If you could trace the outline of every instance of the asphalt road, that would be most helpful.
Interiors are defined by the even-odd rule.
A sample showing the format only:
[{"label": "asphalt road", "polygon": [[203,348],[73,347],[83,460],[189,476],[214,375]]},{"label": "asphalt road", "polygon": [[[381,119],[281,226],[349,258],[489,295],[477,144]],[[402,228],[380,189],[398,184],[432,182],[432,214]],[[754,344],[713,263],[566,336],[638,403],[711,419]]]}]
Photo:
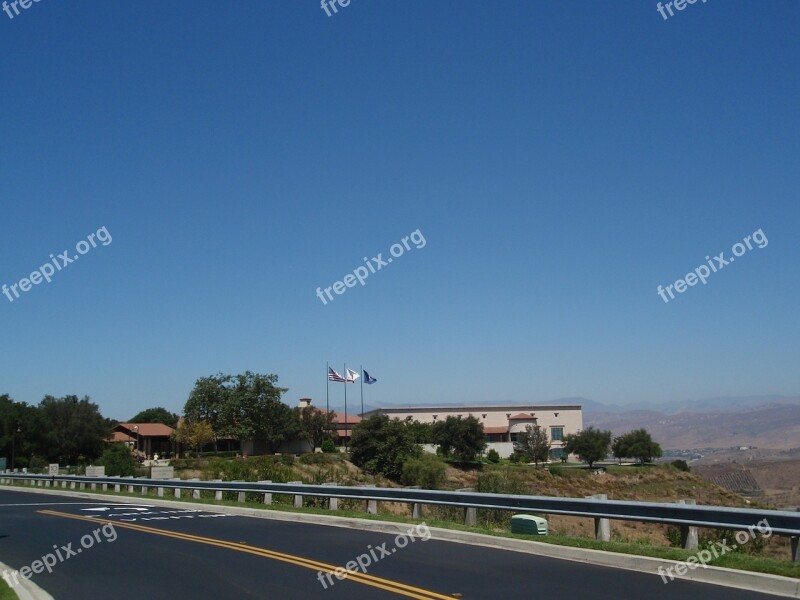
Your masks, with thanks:
[{"label": "asphalt road", "polygon": [[[414,529],[414,539],[327,526],[311,525],[134,504],[105,503],[64,496],[0,491],[0,561],[18,570],[50,553],[55,565],[31,578],[57,600],[82,600],[107,597],[122,600],[249,598],[290,599],[374,599],[405,598],[438,599],[460,597],[469,600],[511,598],[669,599],[736,600],[775,597],[679,580],[665,585],[658,575],[619,570],[513,552],[426,539],[425,528]],[[363,572],[343,580],[320,574],[359,558],[373,563]]]}]

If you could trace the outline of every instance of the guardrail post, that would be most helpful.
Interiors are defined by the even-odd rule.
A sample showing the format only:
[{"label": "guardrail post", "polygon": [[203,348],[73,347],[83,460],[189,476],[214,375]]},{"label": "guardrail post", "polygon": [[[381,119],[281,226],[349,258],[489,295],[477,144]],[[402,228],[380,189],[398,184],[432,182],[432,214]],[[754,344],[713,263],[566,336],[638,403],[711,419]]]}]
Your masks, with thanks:
[{"label": "guardrail post", "polygon": [[[327,499],[327,506],[328,510],[334,511],[338,510],[338,504],[339,498],[328,496]],[[322,483],[323,486],[336,486],[339,484],[335,482]]]},{"label": "guardrail post", "polygon": [[106,492],[107,490],[108,492],[108,485],[107,483],[103,483],[101,487],[102,491]]},{"label": "guardrail post", "polygon": [[[121,486],[119,483],[115,483],[114,486],[114,491],[116,492],[120,492],[121,490]],[[119,478],[121,476],[115,476],[115,478]]]},{"label": "guardrail post", "polygon": [[800,563],[800,536],[791,536],[790,539],[792,561],[796,563]]},{"label": "guardrail post", "polygon": [[[477,523],[477,509],[474,507],[467,507],[465,510],[465,526],[475,526]],[[474,488],[463,488],[455,491],[459,492],[475,492]]]},{"label": "guardrail post", "polygon": [[[223,498],[223,494],[222,490],[215,490],[215,494],[214,499],[216,501],[221,501]],[[217,480],[212,480],[212,482],[217,483],[221,483],[222,481],[223,480],[215,479]]]},{"label": "guardrail post", "polygon": [[[412,503],[411,506],[412,519],[418,519],[422,518],[422,505],[419,503]],[[421,486],[410,486],[406,489],[421,489]]]},{"label": "guardrail post", "polygon": [[[303,508],[303,496],[295,494],[294,497],[293,506],[296,508]],[[304,483],[301,481],[290,481],[289,484],[301,485]]]},{"label": "guardrail post", "polygon": [[142,485],[141,493],[146,496],[149,492],[149,487],[145,485]]},{"label": "guardrail post", "polygon": [[76,483],[75,481],[71,481],[70,484],[70,489],[74,490],[75,488],[76,490]]},{"label": "guardrail post", "polygon": [[[174,487],[174,497],[178,499],[181,497],[181,489],[180,487],[176,487],[175,489]],[[170,480],[175,481],[180,481],[180,478],[173,478]]]},{"label": "guardrail post", "polygon": [[157,487],[157,496],[159,497],[163,497],[165,488],[163,487]]},{"label": "guardrail post", "polygon": [[134,493],[134,486],[133,484],[129,484],[128,487],[128,493]]},{"label": "guardrail post", "polygon": [[[596,539],[602,541],[610,541],[611,537],[611,530],[610,521],[608,518],[594,517]],[[586,497],[599,500],[608,500],[607,494],[596,494],[591,496]]]},{"label": "guardrail post", "polygon": [[68,482],[65,480],[61,482],[61,487],[64,489],[66,489],[68,485]]},{"label": "guardrail post", "polygon": [[[271,505],[272,503],[272,493],[264,493],[263,498],[263,503],[266,505]],[[267,480],[263,481],[259,481],[259,483],[262,483],[267,484],[272,483],[272,481],[270,480]]]},{"label": "guardrail post", "polygon": [[[199,499],[201,498],[199,489],[193,489],[192,492],[192,499]],[[198,478],[193,478],[188,481],[200,481],[200,479]]]},{"label": "guardrail post", "polygon": [[50,487],[50,480],[45,480],[44,485],[46,487]]},{"label": "guardrail post", "polygon": [[81,490],[85,490],[86,488],[86,483],[84,482],[80,482],[80,488]]},{"label": "guardrail post", "polygon": [[[691,550],[697,549],[699,545],[698,528],[695,526],[682,525],[680,528],[681,540],[681,544],[684,549]],[[677,504],[686,505],[696,505],[696,500],[692,499],[682,499],[677,501]]]},{"label": "guardrail post", "polygon": [[[244,492],[238,492],[237,497],[237,502],[240,503],[245,503],[246,501],[246,493]],[[232,482],[233,483],[242,483],[244,484],[245,482],[237,480]]]}]

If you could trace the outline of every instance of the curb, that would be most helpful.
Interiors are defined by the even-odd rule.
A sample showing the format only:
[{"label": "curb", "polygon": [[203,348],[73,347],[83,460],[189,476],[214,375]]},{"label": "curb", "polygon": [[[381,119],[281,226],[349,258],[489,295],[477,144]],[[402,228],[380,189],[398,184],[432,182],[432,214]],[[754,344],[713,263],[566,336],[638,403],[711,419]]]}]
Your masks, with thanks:
[{"label": "curb", "polygon": [[[52,596],[37,585],[33,581],[18,577],[19,585],[9,587],[16,595],[21,600],[54,600]],[[0,563],[0,571],[4,572],[16,570],[1,562]]]},{"label": "curb", "polygon": [[[484,534],[439,528],[431,528],[432,539],[525,553],[607,567],[647,573],[659,577],[656,570],[660,567],[667,568],[680,563],[671,560],[624,554],[600,550],[578,548],[540,542],[498,537]],[[140,504],[173,508],[186,508],[190,506],[204,511],[241,516],[348,528],[392,534],[402,534],[410,524],[335,516],[227,506],[142,497]],[[790,598],[800,598],[800,580],[788,577],[710,566],[689,571],[683,576],[675,576],[676,580],[684,580],[765,593]],[[10,487],[3,485],[0,490],[111,501],[118,503],[137,504],[137,498],[130,496],[113,496],[95,493]],[[48,596],[40,600],[52,600]]]}]

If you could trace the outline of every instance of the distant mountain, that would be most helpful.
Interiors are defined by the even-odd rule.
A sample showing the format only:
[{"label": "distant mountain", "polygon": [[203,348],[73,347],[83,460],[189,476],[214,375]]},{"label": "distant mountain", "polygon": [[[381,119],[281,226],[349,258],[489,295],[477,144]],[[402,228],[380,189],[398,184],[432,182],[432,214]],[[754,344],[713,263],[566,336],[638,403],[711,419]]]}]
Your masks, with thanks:
[{"label": "distant mountain", "polygon": [[402,402],[380,403],[370,406],[369,411],[378,408],[439,406],[526,405],[580,404],[585,413],[629,413],[634,410],[643,411],[653,411],[665,414],[675,414],[685,412],[711,412],[744,410],[769,405],[800,405],[800,396],[761,395],[761,396],[721,397],[693,400],[679,400],[656,404],[643,402],[624,405],[604,403],[584,397],[565,397],[543,402],[533,402],[521,400],[495,400],[456,402],[445,402],[427,401],[406,403]]},{"label": "distant mountain", "polygon": [[772,403],[749,408],[734,409],[726,407],[725,411],[683,412],[670,415],[656,411],[636,410],[620,413],[584,413],[584,425],[611,430],[615,436],[639,428],[646,428],[664,449],[725,448],[740,446],[756,446],[760,448],[787,449],[800,446],[800,403]]}]

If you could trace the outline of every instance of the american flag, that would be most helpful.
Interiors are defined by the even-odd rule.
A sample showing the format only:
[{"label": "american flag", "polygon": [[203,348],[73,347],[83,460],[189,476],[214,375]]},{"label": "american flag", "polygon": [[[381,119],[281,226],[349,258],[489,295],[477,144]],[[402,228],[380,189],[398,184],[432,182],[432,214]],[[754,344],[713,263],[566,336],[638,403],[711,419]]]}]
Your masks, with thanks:
[{"label": "american flag", "polygon": [[328,378],[329,381],[342,382],[346,382],[345,378],[332,368],[329,367]]}]

